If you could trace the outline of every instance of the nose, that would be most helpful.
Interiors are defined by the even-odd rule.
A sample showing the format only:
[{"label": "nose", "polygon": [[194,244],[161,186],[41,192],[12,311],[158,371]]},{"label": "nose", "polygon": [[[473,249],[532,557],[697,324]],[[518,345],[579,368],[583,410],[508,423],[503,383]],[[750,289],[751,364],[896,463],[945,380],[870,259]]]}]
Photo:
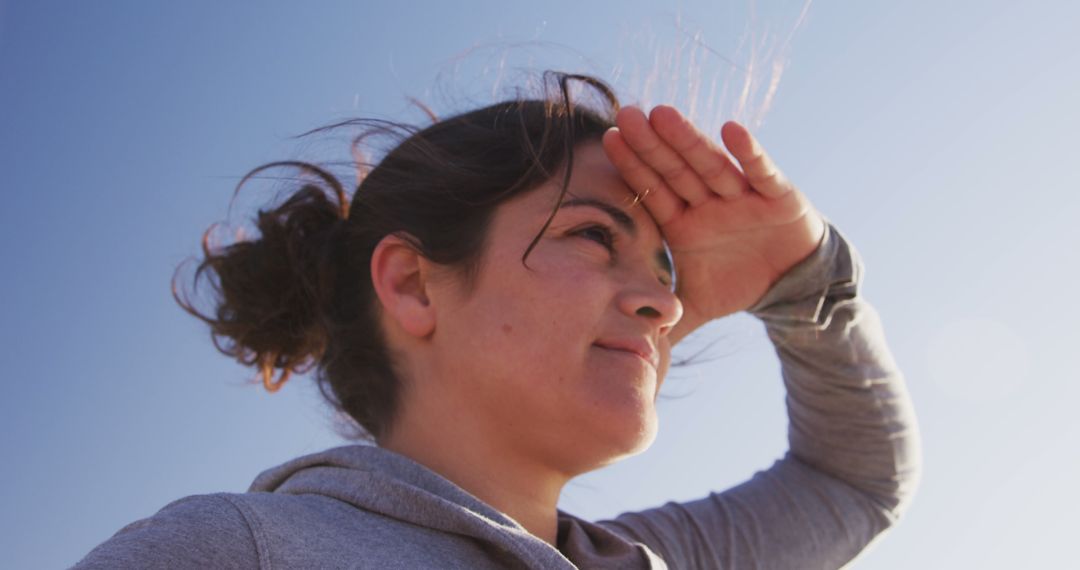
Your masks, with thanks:
[{"label": "nose", "polygon": [[658,329],[660,336],[666,335],[682,317],[683,311],[682,303],[670,289],[653,276],[645,279],[640,279],[633,283],[628,283],[620,295],[617,302],[621,311],[631,317],[646,320],[654,327]]}]

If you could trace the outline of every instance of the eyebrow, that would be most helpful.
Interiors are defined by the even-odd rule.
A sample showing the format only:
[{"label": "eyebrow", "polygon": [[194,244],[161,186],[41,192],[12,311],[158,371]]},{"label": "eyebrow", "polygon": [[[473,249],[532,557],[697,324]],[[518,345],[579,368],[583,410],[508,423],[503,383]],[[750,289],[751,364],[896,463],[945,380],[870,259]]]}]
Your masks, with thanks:
[{"label": "eyebrow", "polygon": [[[631,217],[622,210],[604,201],[591,198],[571,198],[562,202],[559,208],[576,207],[594,207],[608,214],[613,220],[618,225],[633,237],[638,235],[638,227]],[[670,276],[674,277],[674,270],[666,250],[662,248],[656,252],[655,259],[658,265]]]}]

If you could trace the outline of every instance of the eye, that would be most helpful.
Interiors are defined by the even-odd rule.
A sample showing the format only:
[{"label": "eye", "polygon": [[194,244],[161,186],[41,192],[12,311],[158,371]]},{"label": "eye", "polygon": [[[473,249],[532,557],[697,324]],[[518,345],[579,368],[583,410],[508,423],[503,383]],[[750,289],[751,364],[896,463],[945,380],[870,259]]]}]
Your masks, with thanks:
[{"label": "eye", "polygon": [[605,247],[609,252],[614,250],[614,246],[615,240],[613,232],[607,227],[600,225],[591,225],[574,232],[574,234],[588,240],[594,241]]}]

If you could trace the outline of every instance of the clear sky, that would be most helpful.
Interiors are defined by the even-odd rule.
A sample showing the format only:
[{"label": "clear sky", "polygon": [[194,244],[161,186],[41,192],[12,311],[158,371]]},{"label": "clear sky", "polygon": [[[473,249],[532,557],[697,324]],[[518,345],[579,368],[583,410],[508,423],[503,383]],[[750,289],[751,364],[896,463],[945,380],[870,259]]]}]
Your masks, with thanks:
[{"label": "clear sky", "polygon": [[[868,266],[864,292],[881,313],[894,352],[907,375],[923,433],[926,470],[920,493],[902,523],[862,558],[857,568],[1051,568],[1074,561],[1080,466],[1076,353],[1080,268],[1080,184],[1072,173],[1080,128],[1080,3],[1068,1],[818,1],[784,51],[784,39],[802,11],[802,0],[780,1],[752,10],[749,0],[658,2],[417,2],[0,2],[0,304],[0,348],[4,372],[0,407],[0,568],[68,566],[121,527],[186,494],[243,490],[261,469],[341,442],[311,383],[295,380],[275,396],[243,383],[248,373],[213,350],[204,327],[173,305],[168,286],[174,266],[197,251],[200,232],[225,215],[233,183],[250,168],[277,158],[335,158],[344,148],[289,139],[307,129],[353,115],[422,121],[406,100],[414,96],[444,113],[465,109],[514,84],[517,69],[554,67],[592,72],[614,81],[627,101],[674,101],[710,125],[732,116],[737,75],[723,57],[745,70],[753,45],[760,63],[771,48],[787,64],[770,109],[755,130],[781,167],[858,246]],[[663,388],[660,437],[649,452],[571,483],[559,506],[589,519],[701,496],[737,484],[784,453],[786,422],[776,360],[758,323],[736,315],[709,328],[719,340],[708,362],[674,372]]]}]

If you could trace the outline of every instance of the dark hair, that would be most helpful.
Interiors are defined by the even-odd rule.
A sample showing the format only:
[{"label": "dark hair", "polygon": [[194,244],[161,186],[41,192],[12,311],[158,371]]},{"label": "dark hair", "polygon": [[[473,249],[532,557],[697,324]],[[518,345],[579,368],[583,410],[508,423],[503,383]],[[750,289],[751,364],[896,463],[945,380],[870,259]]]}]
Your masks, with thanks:
[{"label": "dark hair", "polygon": [[[181,307],[210,325],[214,345],[223,353],[259,370],[267,390],[276,391],[292,373],[315,369],[320,391],[332,405],[352,418],[362,430],[355,437],[379,441],[394,423],[400,400],[400,385],[381,332],[370,270],[371,253],[382,238],[393,233],[407,239],[426,259],[461,270],[468,284],[483,253],[488,226],[497,205],[537,187],[562,170],[561,203],[572,167],[574,146],[597,140],[612,126],[619,103],[611,88],[598,78],[547,71],[539,97],[520,97],[437,121],[422,130],[394,123],[350,121],[331,126],[365,124],[377,131],[398,133],[404,139],[361,179],[350,204],[344,185],[329,171],[314,164],[296,161],[273,162],[250,171],[236,189],[256,175],[272,168],[297,168],[308,178],[278,206],[258,212],[255,220],[260,236],[219,248],[210,247],[211,227],[203,237],[203,256],[190,283],[194,292],[202,280],[212,286],[214,309],[202,314],[177,287],[179,271],[173,280],[173,293]],[[574,86],[582,86],[589,97],[578,103]],[[523,264],[544,229],[523,253]]]}]

